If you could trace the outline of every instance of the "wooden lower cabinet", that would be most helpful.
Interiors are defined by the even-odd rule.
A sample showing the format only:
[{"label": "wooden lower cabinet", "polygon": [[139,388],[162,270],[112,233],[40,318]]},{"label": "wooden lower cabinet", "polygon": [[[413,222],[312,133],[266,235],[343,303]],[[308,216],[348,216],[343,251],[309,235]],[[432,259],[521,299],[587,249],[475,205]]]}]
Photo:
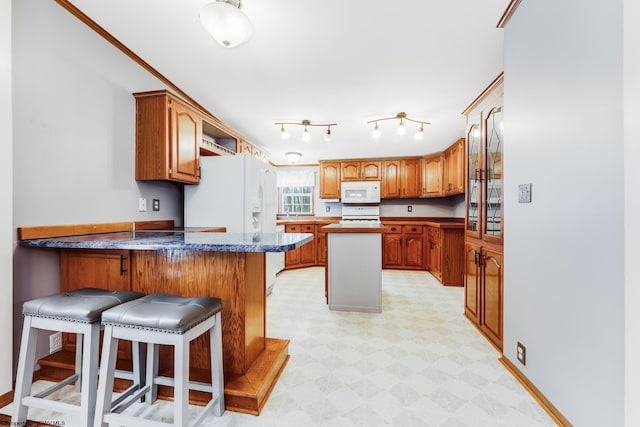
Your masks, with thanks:
[{"label": "wooden lower cabinet", "polygon": [[382,251],[383,255],[383,268],[412,269],[424,269],[424,257],[423,252],[424,242],[422,225],[393,225],[387,225],[382,237],[383,245]]},{"label": "wooden lower cabinet", "polygon": [[501,250],[485,247],[479,244],[467,242],[465,246],[465,316],[472,321],[495,346],[501,351],[503,346],[503,298],[504,258]]},{"label": "wooden lower cabinet", "polygon": [[427,226],[425,232],[426,267],[444,286],[464,286],[464,262],[463,258],[464,244],[464,230],[460,227],[455,228],[445,227]]},{"label": "wooden lower cabinet", "polygon": [[[88,287],[92,287],[116,291],[131,291],[130,258],[130,252],[125,250],[62,250],[60,255],[61,265],[61,281],[60,288],[62,292]],[[63,333],[62,345],[63,351],[75,352],[76,344],[76,334]],[[131,361],[131,344],[126,341],[120,341],[118,348],[118,359]]]},{"label": "wooden lower cabinet", "polygon": [[321,228],[333,222],[322,221],[318,224],[312,222],[298,223],[291,223],[285,224],[285,232],[290,233],[309,233],[314,235],[313,240],[301,247],[285,253],[285,269],[289,269],[313,266],[325,266],[327,258],[327,240],[326,233],[321,231]]},{"label": "wooden lower cabinet", "polygon": [[325,266],[327,261],[327,237],[326,232],[321,231],[321,228],[324,227],[324,223],[323,225],[315,225],[315,232],[314,239],[316,242],[316,265]]},{"label": "wooden lower cabinet", "polygon": [[[316,253],[316,246],[315,235],[314,239],[310,242],[300,247],[285,253],[285,269],[313,266],[315,263]],[[285,224],[285,232],[290,233],[308,233],[315,234],[315,224]]]}]

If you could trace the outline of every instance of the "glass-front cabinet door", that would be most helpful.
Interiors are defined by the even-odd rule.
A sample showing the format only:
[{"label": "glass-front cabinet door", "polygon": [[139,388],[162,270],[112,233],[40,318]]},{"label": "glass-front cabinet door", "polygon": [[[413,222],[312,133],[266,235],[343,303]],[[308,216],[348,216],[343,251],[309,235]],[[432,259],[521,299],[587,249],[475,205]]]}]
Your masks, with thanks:
[{"label": "glass-front cabinet door", "polygon": [[480,161],[481,147],[481,130],[479,124],[473,124],[469,129],[467,134],[466,189],[467,187],[466,198],[466,234],[480,238],[481,190],[481,166]]},{"label": "glass-front cabinet door", "polygon": [[503,233],[502,227],[503,207],[503,134],[503,113],[501,107],[496,107],[491,110],[487,116],[486,123],[486,142],[484,156],[485,157],[486,169],[484,175],[484,206],[485,204],[482,232],[483,230],[483,239],[497,242],[502,241]]}]

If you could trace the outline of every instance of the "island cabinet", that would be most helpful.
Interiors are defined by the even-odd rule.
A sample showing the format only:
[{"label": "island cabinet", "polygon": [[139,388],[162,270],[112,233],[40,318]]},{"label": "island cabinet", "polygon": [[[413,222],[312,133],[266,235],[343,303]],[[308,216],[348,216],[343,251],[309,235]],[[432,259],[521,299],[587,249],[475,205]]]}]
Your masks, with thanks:
[{"label": "island cabinet", "polygon": [[325,199],[341,199],[341,163],[337,161],[320,161],[319,175],[320,185],[320,198]]},{"label": "island cabinet", "polygon": [[135,176],[136,180],[161,180],[172,181],[189,184],[197,184],[199,180],[199,167],[200,145],[202,138],[202,118],[200,114],[178,98],[165,91],[156,91],[133,94],[136,98],[136,169]]},{"label": "island cabinet", "polygon": [[414,225],[386,224],[384,229],[382,238],[383,246],[382,250],[383,262],[383,268],[400,269],[424,269],[424,259],[423,250],[424,242],[422,225]]},{"label": "island cabinet", "polygon": [[314,239],[309,243],[301,247],[285,253],[285,268],[287,269],[314,266],[316,262],[316,249],[315,228],[315,224],[311,223],[304,224],[285,224],[285,233],[307,233],[314,234]]},{"label": "island cabinet", "polygon": [[504,142],[503,133],[503,75],[501,74],[463,113],[467,120],[466,130],[465,173],[466,192],[465,203],[465,314],[501,352],[502,351],[503,331],[502,299],[504,290],[503,275],[503,185],[502,179]]},{"label": "island cabinet", "polygon": [[351,160],[347,161],[341,161],[341,181],[374,181],[381,180],[382,174],[381,161],[377,160]]}]

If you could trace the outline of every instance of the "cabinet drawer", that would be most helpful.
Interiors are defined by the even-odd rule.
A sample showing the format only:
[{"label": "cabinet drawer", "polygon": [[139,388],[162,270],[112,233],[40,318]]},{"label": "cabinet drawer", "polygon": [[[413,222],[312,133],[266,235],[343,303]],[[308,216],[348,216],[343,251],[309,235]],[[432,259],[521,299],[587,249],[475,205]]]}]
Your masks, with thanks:
[{"label": "cabinet drawer", "polygon": [[423,232],[423,226],[421,225],[406,225],[402,226],[402,232],[405,234],[422,234]]},{"label": "cabinet drawer", "polygon": [[303,224],[305,225],[300,225],[300,228],[301,232],[306,233],[314,233],[315,229],[315,225],[311,224]]},{"label": "cabinet drawer", "polygon": [[297,233],[301,232],[301,228],[299,224],[286,224],[285,227],[285,232]]},{"label": "cabinet drawer", "polygon": [[392,234],[396,233],[398,234],[402,233],[402,226],[400,225],[385,225],[385,228],[384,233],[388,233]]}]

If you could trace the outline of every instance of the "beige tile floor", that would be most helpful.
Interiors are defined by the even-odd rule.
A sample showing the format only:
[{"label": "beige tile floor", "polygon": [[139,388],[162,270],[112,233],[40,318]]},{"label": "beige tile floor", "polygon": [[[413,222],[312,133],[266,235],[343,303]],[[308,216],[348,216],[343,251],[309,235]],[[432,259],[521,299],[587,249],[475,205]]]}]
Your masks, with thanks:
[{"label": "beige tile floor", "polygon": [[[442,287],[428,272],[383,270],[383,313],[375,314],[330,311],[324,302],[324,268],[315,267],[281,273],[267,302],[267,336],[290,339],[291,358],[264,409],[259,417],[227,411],[221,418],[210,416],[203,422],[204,426],[445,426],[449,427],[508,426],[554,426],[553,421],[498,361],[499,354],[463,316],[463,289]],[[171,402],[159,402],[150,407],[135,403],[128,411],[144,412],[148,418],[171,421]],[[71,416],[31,410],[29,418],[64,423],[65,427],[80,427]],[[69,386],[55,398],[74,402],[79,397]],[[10,413],[10,405],[0,412]],[[191,407],[194,417],[199,408]]]}]

